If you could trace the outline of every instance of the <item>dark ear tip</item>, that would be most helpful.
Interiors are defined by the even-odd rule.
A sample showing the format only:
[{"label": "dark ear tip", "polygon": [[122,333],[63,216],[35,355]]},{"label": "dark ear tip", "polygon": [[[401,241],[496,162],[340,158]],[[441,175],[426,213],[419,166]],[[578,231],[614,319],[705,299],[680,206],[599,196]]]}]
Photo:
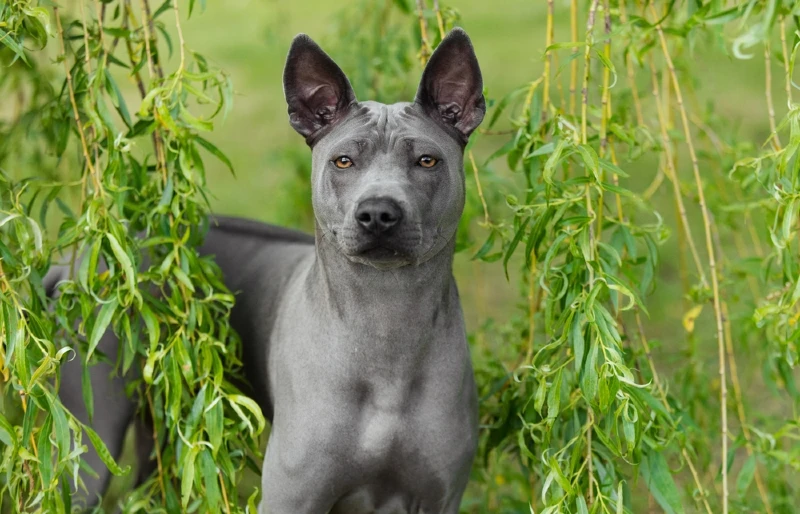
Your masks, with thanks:
[{"label": "dark ear tip", "polygon": [[452,42],[460,43],[469,45],[471,48],[472,44],[471,41],[466,31],[460,27],[454,27],[444,38],[443,42],[447,41]]},{"label": "dark ear tip", "polygon": [[293,39],[290,48],[290,53],[293,53],[307,49],[314,48],[320,48],[317,44],[311,37],[304,33],[298,33]]}]

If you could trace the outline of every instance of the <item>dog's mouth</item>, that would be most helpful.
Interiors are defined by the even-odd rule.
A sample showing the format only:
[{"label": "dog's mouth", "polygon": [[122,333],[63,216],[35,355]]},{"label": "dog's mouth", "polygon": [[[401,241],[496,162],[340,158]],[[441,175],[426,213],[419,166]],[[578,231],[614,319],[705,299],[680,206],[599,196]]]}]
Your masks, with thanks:
[{"label": "dog's mouth", "polygon": [[333,235],[336,239],[340,251],[347,256],[350,260],[382,269],[394,268],[415,263],[418,257],[418,253],[421,249],[422,231],[415,227],[411,229],[403,226],[401,230],[391,230],[381,234],[370,234],[360,230],[356,230],[349,228],[333,231]]},{"label": "dog's mouth", "polygon": [[392,261],[401,260],[406,261],[411,257],[411,253],[407,250],[384,242],[378,241],[364,246],[357,251],[355,255],[366,260],[375,261]]}]

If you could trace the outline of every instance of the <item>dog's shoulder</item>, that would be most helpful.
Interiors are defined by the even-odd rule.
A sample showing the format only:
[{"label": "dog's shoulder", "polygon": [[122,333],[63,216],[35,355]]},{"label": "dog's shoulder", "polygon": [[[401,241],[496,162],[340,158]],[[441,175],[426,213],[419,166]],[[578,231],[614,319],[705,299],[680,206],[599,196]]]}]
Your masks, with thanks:
[{"label": "dog's shoulder", "polygon": [[249,219],[235,217],[212,215],[209,219],[210,231],[220,231],[224,233],[240,235],[264,241],[271,241],[314,245],[314,236],[303,232],[258,221]]}]

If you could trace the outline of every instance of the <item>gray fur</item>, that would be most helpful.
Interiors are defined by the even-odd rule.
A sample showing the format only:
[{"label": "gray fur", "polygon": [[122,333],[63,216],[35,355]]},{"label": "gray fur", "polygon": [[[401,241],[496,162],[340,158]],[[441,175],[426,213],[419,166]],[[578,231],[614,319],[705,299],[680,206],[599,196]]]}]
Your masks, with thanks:
[{"label": "gray fur", "polygon": [[[214,255],[228,287],[238,295],[231,321],[243,341],[247,380],[272,427],[263,466],[261,514],[457,513],[477,444],[477,398],[461,308],[452,269],[456,229],[464,206],[463,147],[470,133],[480,122],[485,111],[480,73],[466,33],[456,29],[441,43],[424,74],[416,102],[390,105],[357,101],[343,72],[307,36],[297,36],[289,53],[284,82],[291,123],[312,147],[312,197],[316,223],[315,237],[244,220],[216,218],[200,252]],[[364,221],[365,204],[376,217],[391,206],[390,224],[376,228]],[[117,419],[99,421],[114,431],[131,412],[118,412]],[[64,390],[80,399],[80,382],[64,381]],[[352,160],[352,167],[339,170],[333,161],[344,154]],[[423,154],[438,160],[430,170],[417,164]],[[105,398],[118,387],[113,380],[95,398]]]}]

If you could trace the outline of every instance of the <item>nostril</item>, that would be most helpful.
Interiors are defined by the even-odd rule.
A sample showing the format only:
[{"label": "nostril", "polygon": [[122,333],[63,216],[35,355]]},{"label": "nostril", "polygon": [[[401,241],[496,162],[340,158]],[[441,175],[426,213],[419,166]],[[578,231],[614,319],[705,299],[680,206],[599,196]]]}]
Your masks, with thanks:
[{"label": "nostril", "polygon": [[403,216],[400,206],[392,199],[380,198],[371,198],[360,202],[354,216],[357,224],[363,229],[375,235],[384,233],[396,226],[402,220]]}]

